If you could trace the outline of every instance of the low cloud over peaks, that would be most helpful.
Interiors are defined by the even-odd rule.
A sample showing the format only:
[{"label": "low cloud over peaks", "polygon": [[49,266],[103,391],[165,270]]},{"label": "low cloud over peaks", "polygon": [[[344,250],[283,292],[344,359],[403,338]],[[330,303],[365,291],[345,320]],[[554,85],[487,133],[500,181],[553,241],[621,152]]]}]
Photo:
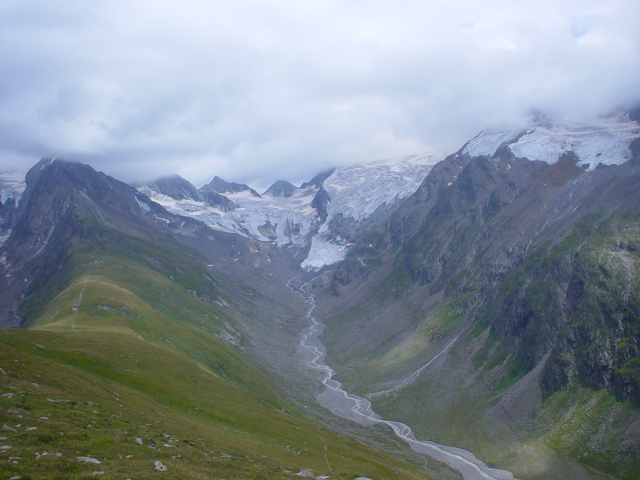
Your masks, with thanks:
[{"label": "low cloud over peaks", "polygon": [[486,2],[355,1],[333,2],[254,1],[220,2],[52,2],[8,0],[0,8],[0,42],[4,47],[0,62],[0,168],[29,166],[44,155],[85,161],[106,172],[127,180],[178,173],[196,183],[203,183],[215,174],[236,181],[285,178],[296,182],[330,166],[442,149],[454,150],[484,127],[515,122],[534,108],[552,116],[575,118],[609,113],[614,108],[628,106],[640,99],[639,31],[634,20],[640,17],[640,3],[625,1],[512,2],[493,0]]}]

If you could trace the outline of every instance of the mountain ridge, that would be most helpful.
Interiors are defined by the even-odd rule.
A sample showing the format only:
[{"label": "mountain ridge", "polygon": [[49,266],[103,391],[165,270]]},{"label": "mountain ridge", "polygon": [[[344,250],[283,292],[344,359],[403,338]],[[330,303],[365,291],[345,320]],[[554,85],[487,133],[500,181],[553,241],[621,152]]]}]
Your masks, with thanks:
[{"label": "mountain ridge", "polygon": [[[4,325],[31,327],[23,333],[7,337],[12,354],[27,359],[44,358],[116,381],[125,377],[154,392],[153,380],[140,381],[109,356],[109,368],[100,368],[100,338],[121,356],[136,343],[158,361],[164,350],[177,354],[181,367],[171,375],[197,405],[195,387],[184,373],[198,362],[215,375],[220,388],[228,382],[295,416],[279,395],[332,427],[407,458],[415,458],[383,435],[336,420],[316,404],[317,379],[300,365],[297,350],[307,307],[290,286],[314,296],[315,317],[322,321],[327,364],[347,390],[371,401],[377,413],[410,425],[417,437],[468,449],[488,463],[524,479],[607,478],[633,479],[640,471],[640,221],[640,126],[622,116],[590,126],[562,126],[547,120],[522,128],[483,132],[433,167],[418,157],[340,168],[320,174],[300,187],[282,183],[275,195],[254,196],[249,187],[220,180],[208,189],[211,200],[182,177],[169,177],[136,189],[85,165],[45,159],[29,170],[24,191],[15,182],[3,187],[0,311]],[[173,402],[181,403],[179,389],[151,397],[175,413]],[[274,475],[289,476],[280,466],[292,459],[278,450]],[[430,463],[423,472],[439,478],[451,475]],[[230,421],[254,423],[238,409]],[[268,442],[259,430],[245,424],[245,431]],[[46,341],[46,334],[67,346],[64,351]]]},{"label": "mountain ridge", "polygon": [[[325,342],[331,366],[360,396],[372,391],[364,388],[388,389],[427,361],[421,359],[458,337],[452,348],[434,370],[445,376],[435,377],[430,373],[396,397],[375,397],[376,410],[418,423],[417,432],[439,441],[483,452],[501,463],[516,452],[500,456],[488,446],[497,444],[481,431],[502,431],[501,435],[529,438],[521,432],[537,429],[539,435],[552,437],[559,427],[535,422],[536,415],[545,415],[560,398],[590,398],[594,404],[605,400],[595,392],[639,405],[637,372],[640,312],[638,238],[640,166],[638,125],[634,123],[635,138],[630,140],[625,161],[590,168],[574,151],[559,152],[555,162],[517,157],[501,137],[492,143],[496,148],[492,155],[469,156],[468,144],[433,168],[419,189],[384,222],[352,248],[346,259],[316,281],[318,307],[327,319]],[[618,457],[616,466],[603,467],[617,447],[636,460],[640,450],[633,440],[640,424],[637,414],[629,413],[628,423],[619,433],[606,426],[621,420],[612,412],[582,419],[606,440],[586,446],[577,434],[559,443],[566,452],[586,451],[596,466],[633,477],[638,460],[627,462]],[[483,441],[476,443],[436,427],[450,413],[444,399],[451,404],[474,408],[479,417],[468,424]],[[420,417],[416,404],[429,388],[435,393],[429,397],[439,412]],[[464,391],[448,376],[467,385]],[[514,135],[511,142],[519,142],[524,136]],[[529,392],[510,399],[514,392]]]}]

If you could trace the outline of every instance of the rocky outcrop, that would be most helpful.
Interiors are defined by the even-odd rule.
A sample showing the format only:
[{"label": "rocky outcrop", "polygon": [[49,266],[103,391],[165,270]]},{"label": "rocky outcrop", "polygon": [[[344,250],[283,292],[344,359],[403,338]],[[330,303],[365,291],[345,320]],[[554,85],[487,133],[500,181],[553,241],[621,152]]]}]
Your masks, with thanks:
[{"label": "rocky outcrop", "polygon": [[216,207],[226,212],[238,208],[238,205],[226,196],[216,192],[209,185],[205,185],[199,191],[202,202],[210,206]]}]

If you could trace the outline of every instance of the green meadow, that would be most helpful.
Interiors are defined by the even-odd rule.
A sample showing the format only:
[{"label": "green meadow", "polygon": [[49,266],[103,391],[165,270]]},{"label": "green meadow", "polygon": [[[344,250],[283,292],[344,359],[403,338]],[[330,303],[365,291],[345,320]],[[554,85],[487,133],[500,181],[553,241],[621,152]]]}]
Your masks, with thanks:
[{"label": "green meadow", "polygon": [[145,256],[105,247],[101,250],[81,251],[71,259],[68,275],[73,280],[52,299],[32,309],[31,328],[0,330],[0,478],[121,479],[167,478],[210,479],[225,478],[258,479],[299,478],[302,474],[340,479],[426,478],[422,470],[347,437],[335,434],[289,404],[270,383],[266,371],[245,354],[239,322],[230,305],[240,300],[238,291],[223,286],[223,281],[189,256],[158,250],[151,263]]}]

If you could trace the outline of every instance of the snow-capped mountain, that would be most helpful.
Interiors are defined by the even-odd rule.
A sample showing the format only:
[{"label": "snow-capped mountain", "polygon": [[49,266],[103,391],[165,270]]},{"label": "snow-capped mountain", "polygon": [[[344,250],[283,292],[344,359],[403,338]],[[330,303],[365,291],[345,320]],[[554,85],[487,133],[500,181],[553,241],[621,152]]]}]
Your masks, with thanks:
[{"label": "snow-capped mountain", "polygon": [[502,130],[486,130],[482,132],[463,147],[462,153],[473,157],[494,155],[499,148],[504,146],[516,157],[553,164],[565,153],[573,152],[578,160],[576,164],[587,170],[592,170],[599,165],[619,165],[627,162],[631,157],[630,145],[633,139],[640,137],[640,124],[629,119],[628,115],[604,118],[597,123],[565,125],[545,119],[537,119],[525,128],[514,128]]},{"label": "snow-capped mountain", "polygon": [[[172,180],[177,185],[171,190],[161,180],[144,186],[139,189],[173,213],[192,217],[215,229],[294,249],[294,253],[305,252],[301,268],[315,271],[344,259],[351,245],[365,233],[395,210],[400,201],[416,191],[434,164],[441,159],[433,156],[413,156],[405,158],[362,165],[339,167],[329,175],[322,175],[298,188],[280,180],[261,195],[246,185],[229,183],[217,177],[198,191],[189,188],[191,194],[185,195],[184,179]],[[538,116],[524,126],[485,130],[464,145],[459,154],[471,157],[491,157],[502,147],[515,157],[553,164],[565,153],[574,154],[580,167],[588,171],[600,165],[619,165],[631,159],[630,143],[640,136],[640,125],[625,115],[607,118],[588,124],[563,124]]]},{"label": "snow-capped mountain", "polygon": [[[273,242],[280,246],[308,252],[301,265],[304,269],[315,270],[342,260],[351,244],[370,226],[390,213],[398,201],[414,193],[438,158],[429,155],[408,157],[365,165],[338,167],[328,177],[322,175],[298,188],[284,181],[277,182],[260,196],[247,186],[227,183],[217,177],[199,191],[200,195],[172,195],[170,190],[160,187],[165,184],[159,181],[139,187],[141,191],[173,213],[194,218],[217,230],[238,234],[264,242]],[[209,190],[229,200],[224,208],[219,202],[208,201],[205,194]],[[229,185],[236,188],[224,188]]]}]

